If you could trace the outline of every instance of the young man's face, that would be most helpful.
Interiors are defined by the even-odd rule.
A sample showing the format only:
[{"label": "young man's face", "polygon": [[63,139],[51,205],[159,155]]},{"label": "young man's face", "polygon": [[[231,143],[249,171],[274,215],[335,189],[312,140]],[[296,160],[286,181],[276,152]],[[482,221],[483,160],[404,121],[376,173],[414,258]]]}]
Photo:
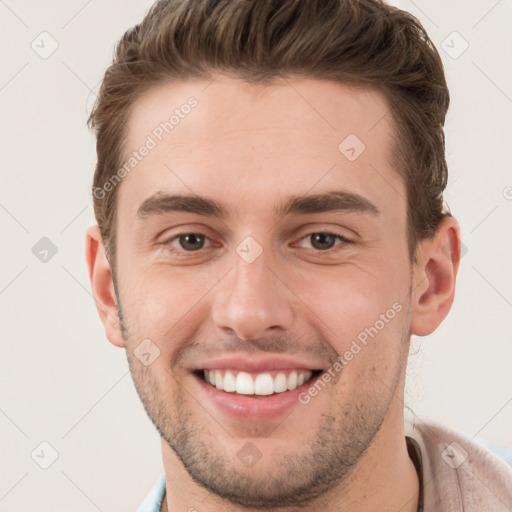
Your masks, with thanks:
[{"label": "young man's face", "polygon": [[[383,445],[401,428],[403,405],[401,400],[411,323],[411,265],[408,257],[405,185],[391,165],[391,118],[385,98],[378,92],[352,89],[332,82],[313,80],[281,81],[272,86],[256,87],[220,76],[211,83],[198,81],[164,85],[147,93],[136,102],[128,123],[127,154],[137,151],[150,137],[157,143],[120,184],[117,206],[116,275],[124,332],[113,321],[106,318],[109,341],[126,349],[132,375],[143,404],[162,436],[167,460],[178,457],[194,480],[216,494],[247,506],[267,506],[297,503],[322,493],[372,454],[364,452],[371,442]],[[319,377],[291,391],[258,396],[219,390],[201,378],[203,368],[247,372],[253,377],[266,372],[293,386],[291,371],[322,370],[332,378]],[[192,196],[188,206],[200,198],[218,203],[226,212],[222,218],[203,208],[203,213],[175,210],[170,195]],[[315,204],[303,201],[282,215],[292,199],[338,192],[338,207],[329,211],[326,199]],[[193,96],[198,101],[167,134],[156,129]],[[259,376],[259,387],[272,390],[268,376]]]}]

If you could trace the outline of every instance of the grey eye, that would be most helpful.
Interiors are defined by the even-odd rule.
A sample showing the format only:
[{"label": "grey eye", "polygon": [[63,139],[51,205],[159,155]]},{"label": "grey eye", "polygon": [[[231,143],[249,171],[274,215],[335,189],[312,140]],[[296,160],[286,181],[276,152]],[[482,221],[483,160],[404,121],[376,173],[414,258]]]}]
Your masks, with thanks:
[{"label": "grey eye", "polygon": [[203,248],[206,236],[194,233],[190,233],[188,234],[180,235],[178,238],[181,247],[186,250],[190,251],[194,251]]},{"label": "grey eye", "polygon": [[337,236],[327,233],[318,232],[320,233],[313,233],[309,235],[311,239],[312,245],[315,249],[322,250],[326,250],[330,249],[334,246]]}]

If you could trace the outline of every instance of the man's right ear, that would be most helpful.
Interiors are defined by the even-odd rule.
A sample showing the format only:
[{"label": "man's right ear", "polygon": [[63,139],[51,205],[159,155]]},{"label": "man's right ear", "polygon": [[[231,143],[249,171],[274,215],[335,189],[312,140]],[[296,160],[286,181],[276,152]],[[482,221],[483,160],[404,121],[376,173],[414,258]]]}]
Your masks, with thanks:
[{"label": "man's right ear", "polygon": [[103,324],[107,338],[114,345],[120,347],[125,347],[118,313],[117,302],[110,265],[107,259],[102,236],[98,224],[88,228],[86,234],[86,258],[91,284],[92,292],[98,313]]}]

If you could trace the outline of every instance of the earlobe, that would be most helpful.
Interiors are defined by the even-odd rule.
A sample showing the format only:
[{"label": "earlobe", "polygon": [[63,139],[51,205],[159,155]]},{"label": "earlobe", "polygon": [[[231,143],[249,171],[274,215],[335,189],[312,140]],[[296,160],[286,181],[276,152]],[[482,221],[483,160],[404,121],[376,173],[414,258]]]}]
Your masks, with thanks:
[{"label": "earlobe", "polygon": [[452,305],[454,298],[456,277],[460,260],[460,231],[457,219],[447,215],[440,224],[432,240],[426,239],[419,242],[418,255],[418,260],[414,267],[412,285],[412,309],[411,332],[416,335],[423,336],[430,334],[437,328],[447,315]]},{"label": "earlobe", "polygon": [[112,344],[119,347],[124,347],[124,342],[118,314],[117,303],[110,266],[105,253],[105,248],[99,227],[95,225],[88,228],[86,234],[86,259],[88,268],[92,291],[98,313],[104,326],[107,337]]}]

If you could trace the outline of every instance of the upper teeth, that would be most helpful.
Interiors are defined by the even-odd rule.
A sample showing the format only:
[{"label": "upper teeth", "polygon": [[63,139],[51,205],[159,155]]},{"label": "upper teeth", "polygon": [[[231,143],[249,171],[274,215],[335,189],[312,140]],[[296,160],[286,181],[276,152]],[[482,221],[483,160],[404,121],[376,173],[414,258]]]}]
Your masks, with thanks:
[{"label": "upper teeth", "polygon": [[281,393],[286,391],[295,389],[310,379],[312,375],[312,371],[295,370],[291,371],[287,376],[285,371],[260,373],[254,375],[247,372],[238,372],[234,370],[209,370],[205,369],[204,374],[205,380],[220,390],[228,392],[235,392],[241,394],[254,395],[269,395],[275,393]]}]

